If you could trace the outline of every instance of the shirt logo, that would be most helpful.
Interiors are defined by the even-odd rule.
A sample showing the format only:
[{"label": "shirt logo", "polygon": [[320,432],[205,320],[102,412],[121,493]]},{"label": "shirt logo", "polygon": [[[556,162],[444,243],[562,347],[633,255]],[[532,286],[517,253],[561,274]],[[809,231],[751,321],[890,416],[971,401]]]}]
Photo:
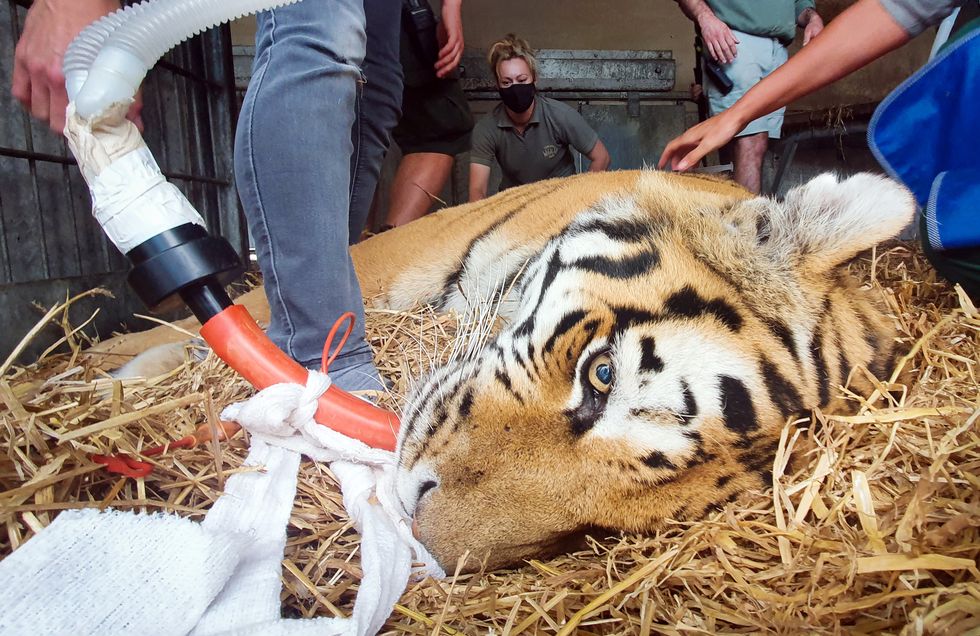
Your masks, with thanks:
[{"label": "shirt logo", "polygon": [[549,144],[543,147],[543,156],[548,159],[554,158],[558,153],[558,146]]}]

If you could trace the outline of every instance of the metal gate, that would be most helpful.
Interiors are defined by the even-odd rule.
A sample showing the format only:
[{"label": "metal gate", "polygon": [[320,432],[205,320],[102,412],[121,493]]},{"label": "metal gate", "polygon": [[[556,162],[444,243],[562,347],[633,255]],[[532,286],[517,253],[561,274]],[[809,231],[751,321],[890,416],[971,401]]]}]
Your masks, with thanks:
[{"label": "metal gate", "polygon": [[[134,313],[145,309],[125,283],[128,263],[107,240],[92,215],[88,190],[63,139],[23,111],[10,93],[15,48],[30,1],[5,0],[7,6],[0,10],[0,220],[0,315],[4,328],[0,332],[0,359],[5,358],[42,314],[37,306],[49,307],[67,296],[99,285],[112,291],[117,300],[84,302],[72,310],[80,321],[92,313],[95,303],[102,309],[93,324],[103,338]],[[236,106],[230,31],[227,26],[206,32],[175,49],[152,69],[143,85],[145,138],[165,175],[180,188],[207,221],[210,232],[225,236],[243,255],[247,255],[247,233],[233,181],[233,146]],[[35,340],[21,359],[31,359],[62,334],[53,329]],[[125,325],[134,329],[152,325],[145,323]]]}]

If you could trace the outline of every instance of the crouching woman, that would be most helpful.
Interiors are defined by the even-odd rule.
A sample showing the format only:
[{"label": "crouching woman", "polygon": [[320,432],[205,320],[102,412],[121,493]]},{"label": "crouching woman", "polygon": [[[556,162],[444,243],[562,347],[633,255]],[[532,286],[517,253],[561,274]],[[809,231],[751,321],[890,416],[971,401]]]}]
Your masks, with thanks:
[{"label": "crouching woman", "polygon": [[611,159],[598,135],[575,109],[559,101],[536,94],[537,71],[534,53],[526,41],[511,34],[491,45],[487,59],[496,79],[501,102],[478,123],[473,133],[470,167],[469,201],[486,198],[492,164],[495,159],[503,171],[500,190],[550,178],[572,175],[576,170],[571,148],[575,149],[591,161],[588,171],[602,171],[608,168]]}]

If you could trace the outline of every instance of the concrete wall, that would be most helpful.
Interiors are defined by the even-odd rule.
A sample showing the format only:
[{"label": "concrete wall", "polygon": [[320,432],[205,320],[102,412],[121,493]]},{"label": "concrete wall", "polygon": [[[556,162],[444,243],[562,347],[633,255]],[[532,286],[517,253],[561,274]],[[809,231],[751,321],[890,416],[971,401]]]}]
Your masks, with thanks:
[{"label": "concrete wall", "polygon": [[[617,0],[613,2],[588,0],[465,0],[463,4],[464,32],[467,46],[483,49],[496,38],[510,31],[523,35],[537,48],[601,49],[623,50],[672,49],[677,65],[677,82],[675,90],[686,90],[693,81],[693,26],[680,11],[674,0]],[[882,58],[865,69],[791,106],[791,110],[814,110],[877,102],[926,60],[933,34],[931,29],[905,47]],[[817,7],[827,22],[851,4],[850,0],[817,0]],[[244,20],[233,25],[233,36],[238,44],[251,44],[254,37],[254,21]],[[437,10],[441,0],[431,0]]]}]

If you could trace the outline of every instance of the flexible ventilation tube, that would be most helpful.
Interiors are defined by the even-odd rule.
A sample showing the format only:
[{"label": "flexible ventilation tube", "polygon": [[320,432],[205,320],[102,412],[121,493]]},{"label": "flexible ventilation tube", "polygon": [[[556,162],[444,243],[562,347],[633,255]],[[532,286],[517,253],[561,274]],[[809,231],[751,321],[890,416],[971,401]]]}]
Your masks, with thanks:
[{"label": "flexible ventilation tube", "polygon": [[165,53],[184,40],[221,23],[260,11],[291,4],[299,0],[172,0],[168,2],[142,2],[109,15],[84,30],[66,52],[64,67],[69,99],[75,103],[76,113],[84,118],[92,117],[113,103],[133,97],[147,72]]},{"label": "flexible ventilation tube", "polygon": [[116,11],[93,23],[79,34],[69,45],[64,56],[63,70],[66,81],[67,93],[70,101],[74,101],[78,93],[84,84],[91,66],[108,37],[122,23],[127,19],[123,11]]},{"label": "flexible ventilation tube", "polygon": [[[67,93],[75,114],[85,121],[92,121],[114,104],[131,102],[147,72],[166,52],[184,40],[218,24],[258,11],[291,4],[299,0],[148,0],[109,14],[83,30],[67,48],[63,64]],[[90,152],[95,161],[78,156],[76,145],[71,146],[93,195],[93,213],[114,245],[124,254],[153,237],[187,223],[204,226],[204,220],[176,188],[165,180],[151,154],[139,138],[120,141],[105,151]],[[125,182],[132,184],[124,189],[118,186]]]}]

